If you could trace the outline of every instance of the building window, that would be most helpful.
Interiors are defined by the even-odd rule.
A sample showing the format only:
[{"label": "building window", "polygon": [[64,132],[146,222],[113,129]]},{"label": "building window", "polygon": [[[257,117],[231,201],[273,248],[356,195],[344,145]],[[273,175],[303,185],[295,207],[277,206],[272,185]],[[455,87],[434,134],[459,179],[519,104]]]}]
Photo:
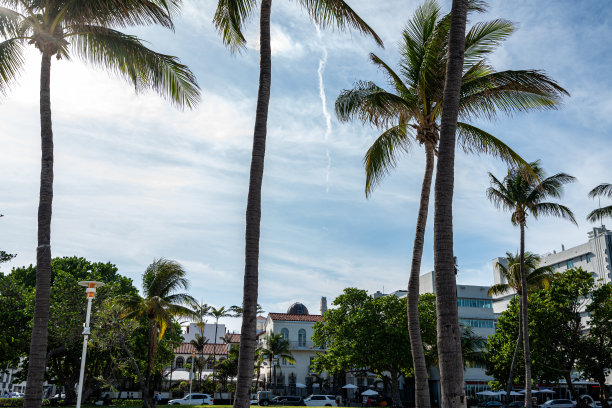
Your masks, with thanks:
[{"label": "building window", "polygon": [[475,299],[463,298],[459,298],[458,297],[457,302],[458,307],[484,308],[492,309],[492,300],[484,299]]},{"label": "building window", "polygon": [[592,256],[591,254],[587,254],[586,257],[586,262],[589,263],[590,263]]},{"label": "building window", "polygon": [[493,320],[477,319],[459,319],[459,322],[464,325],[467,326],[475,328],[494,328],[495,325]]},{"label": "building window", "polygon": [[281,335],[282,334],[284,339],[287,340],[289,339],[289,332],[287,328],[283,328],[281,331]]},{"label": "building window", "polygon": [[306,332],[304,329],[300,329],[298,332],[298,346],[301,347],[305,347],[306,345]]},{"label": "building window", "polygon": [[183,368],[184,364],[184,359],[181,357],[179,357],[176,359],[175,368],[180,369],[178,368]]},{"label": "building window", "polygon": [[574,267],[574,260],[572,259],[573,260],[568,260],[567,263],[567,269],[575,268]]}]

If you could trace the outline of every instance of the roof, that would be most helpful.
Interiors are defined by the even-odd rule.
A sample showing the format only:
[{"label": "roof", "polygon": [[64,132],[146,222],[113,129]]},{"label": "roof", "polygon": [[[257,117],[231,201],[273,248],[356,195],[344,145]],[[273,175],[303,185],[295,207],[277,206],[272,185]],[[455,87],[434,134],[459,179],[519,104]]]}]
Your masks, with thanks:
[{"label": "roof", "polygon": [[228,341],[230,343],[240,343],[240,333],[227,333],[225,337]]},{"label": "roof", "polygon": [[[219,355],[224,355],[228,352],[226,344],[205,344],[203,351],[203,354],[210,355],[216,354]],[[190,343],[183,343],[173,350],[175,354],[190,354],[192,353],[199,354],[199,351],[196,351],[195,346]]]},{"label": "roof", "polygon": [[259,316],[255,317],[258,319],[256,320],[265,320],[266,318],[262,316],[257,315]]},{"label": "roof", "polygon": [[310,315],[298,314],[276,313],[269,313],[270,319],[280,321],[294,321],[317,322],[323,320],[323,316],[319,315]]}]

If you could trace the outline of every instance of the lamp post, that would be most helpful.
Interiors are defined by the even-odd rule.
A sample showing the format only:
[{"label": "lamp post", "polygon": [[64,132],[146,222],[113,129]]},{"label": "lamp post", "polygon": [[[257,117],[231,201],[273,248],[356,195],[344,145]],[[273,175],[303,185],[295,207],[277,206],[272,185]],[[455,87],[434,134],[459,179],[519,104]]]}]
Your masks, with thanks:
[{"label": "lamp post", "polygon": [[84,378],[87,344],[88,338],[91,332],[89,327],[92,301],[96,292],[96,288],[105,285],[101,282],[91,281],[82,281],[77,284],[86,287],[87,304],[86,321],[82,335],[84,336],[80,370],[79,379],[76,408],[80,408],[82,400],[82,391]]}]

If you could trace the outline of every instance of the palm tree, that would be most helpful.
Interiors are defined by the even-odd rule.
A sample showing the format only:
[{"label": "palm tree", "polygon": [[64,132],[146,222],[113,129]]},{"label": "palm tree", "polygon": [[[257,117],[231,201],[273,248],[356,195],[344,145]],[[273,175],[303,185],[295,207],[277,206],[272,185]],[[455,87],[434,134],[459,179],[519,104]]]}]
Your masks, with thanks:
[{"label": "palm tree", "polygon": [[28,44],[34,45],[41,53],[40,83],[41,165],[38,216],[37,271],[36,300],[30,348],[25,407],[30,408],[39,406],[42,399],[42,385],[47,347],[51,261],[51,225],[53,190],[53,167],[54,157],[50,99],[50,77],[52,57],[68,59],[75,56],[93,65],[107,70],[124,78],[134,86],[137,92],[151,88],[179,107],[193,107],[199,100],[199,91],[195,78],[189,69],[174,57],[152,51],[136,36],[124,34],[114,28],[151,24],[158,24],[173,29],[172,17],[179,4],[180,0],[122,0],[115,2],[102,2],[59,0],[0,0],[0,93],[6,93],[24,67],[24,52]]},{"label": "palm tree", "polygon": [[[414,365],[417,407],[426,407],[430,405],[427,369],[420,333],[418,314],[419,277],[435,156],[438,146],[442,99],[444,86],[449,28],[449,15],[442,15],[436,0],[428,0],[418,8],[402,34],[400,70],[396,71],[374,54],[370,54],[371,61],[386,74],[394,90],[389,91],[369,81],[358,81],[353,89],[343,91],[336,101],[336,113],[341,122],[357,118],[384,131],[368,150],[364,158],[366,174],[365,192],[368,197],[380,181],[395,165],[400,154],[408,151],[416,143],[424,146],[426,162],[417,221],[407,299],[408,319]],[[512,164],[525,163],[515,152],[496,137],[467,122],[473,119],[486,119],[496,116],[498,112],[507,113],[554,107],[558,102],[560,93],[565,92],[552,80],[540,72],[529,70],[496,72],[487,62],[486,57],[515,30],[513,24],[503,19],[475,24],[466,35],[465,51],[468,56],[464,63],[461,91],[459,116],[464,121],[458,123],[458,142],[466,152],[493,154]]]},{"label": "palm tree", "polygon": [[202,381],[202,372],[204,365],[204,349],[209,340],[202,335],[196,334],[194,339],[189,342],[194,346],[195,350],[199,353],[200,357],[199,360],[200,364],[198,366],[199,370],[198,383],[201,388]]},{"label": "palm tree", "polygon": [[[240,306],[234,305],[228,308],[228,310],[232,313],[232,317],[236,317],[238,318],[243,316],[243,308]],[[265,311],[259,303],[258,303],[256,307],[256,315],[260,315],[266,312]]]},{"label": "palm tree", "polygon": [[215,384],[216,367],[217,363],[216,356],[218,332],[218,322],[220,318],[225,317],[231,317],[232,313],[227,309],[223,306],[218,309],[210,305],[208,315],[215,318],[215,337],[213,343],[213,383]]},{"label": "palm tree", "polygon": [[[593,223],[604,218],[608,217],[612,218],[612,205],[610,205],[605,207],[596,209],[587,215],[587,220]],[[589,192],[589,198],[603,197],[612,198],[612,184],[606,183],[602,183]]]},{"label": "palm tree", "polygon": [[175,261],[159,258],[146,268],[142,278],[142,297],[138,295],[123,300],[126,318],[146,318],[149,322],[147,365],[145,377],[145,389],[143,389],[143,398],[149,406],[153,405],[150,394],[151,379],[158,345],[168,328],[173,328],[176,318],[193,318],[195,313],[186,305],[191,305],[195,300],[189,295],[178,291],[188,289],[189,283],[186,277],[186,273],[181,265]]},{"label": "palm tree", "polygon": [[[487,196],[498,209],[502,209],[512,212],[511,221],[514,226],[518,225],[520,229],[520,254],[519,271],[521,283],[521,288],[528,288],[527,282],[525,256],[525,235],[526,219],[529,214],[535,219],[548,215],[570,220],[577,225],[572,211],[567,207],[557,203],[543,201],[550,197],[559,199],[563,192],[563,185],[575,181],[574,177],[564,173],[559,173],[546,178],[539,161],[529,163],[530,169],[525,166],[515,169],[510,169],[502,181],[498,180],[493,174],[489,173],[491,185],[487,190]],[[521,290],[521,316],[523,329],[525,369],[525,402],[526,408],[531,408],[531,363],[528,328],[528,319],[527,290]]]},{"label": "palm tree", "polygon": [[[260,21],[260,72],[254,131],[246,215],[245,248],[245,266],[243,290],[243,302],[244,314],[242,320],[239,365],[235,404],[236,408],[249,408],[249,391],[252,381],[252,372],[256,342],[256,313],[258,290],[258,272],[261,205],[261,192],[264,164],[268,112],[271,84],[271,59],[270,32],[271,0],[261,0]],[[353,27],[365,34],[370,35],[382,46],[382,41],[370,27],[342,0],[298,0],[299,4],[307,11],[316,24],[324,27],[334,25],[342,29],[348,26]],[[242,49],[247,44],[243,32],[245,22],[249,18],[257,4],[257,0],[220,0],[214,18],[214,22],[222,37],[225,44],[235,51]]]},{"label": "palm tree", "polygon": [[[513,291],[521,298],[522,292],[522,284],[520,272],[520,254],[514,254],[507,252],[506,257],[507,267],[501,263],[497,263],[495,267],[501,274],[506,282],[492,285],[487,294],[490,296],[499,295],[503,295]],[[541,289],[549,289],[551,276],[554,274],[554,270],[551,266],[542,267],[538,267],[541,259],[538,255],[530,252],[525,252],[524,256],[524,260],[526,275],[527,290],[528,294],[534,290]],[[519,312],[519,331],[511,365],[506,390],[506,396],[509,402],[513,384],[515,367],[523,336],[521,315]]]},{"label": "palm tree", "polygon": [[270,333],[265,337],[263,346],[261,346],[259,352],[267,357],[269,364],[270,374],[272,374],[274,378],[274,387],[276,390],[276,383],[277,379],[276,374],[276,367],[273,363],[273,358],[284,359],[291,363],[295,363],[295,359],[290,351],[290,344],[281,333],[277,334]]}]

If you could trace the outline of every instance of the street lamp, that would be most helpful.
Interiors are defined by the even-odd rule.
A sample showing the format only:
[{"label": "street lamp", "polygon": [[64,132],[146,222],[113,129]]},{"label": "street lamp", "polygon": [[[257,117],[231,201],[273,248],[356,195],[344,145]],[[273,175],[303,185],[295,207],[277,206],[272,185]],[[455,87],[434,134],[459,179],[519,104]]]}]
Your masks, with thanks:
[{"label": "street lamp", "polygon": [[92,301],[95,295],[96,288],[105,285],[101,282],[91,281],[81,281],[77,283],[86,288],[87,303],[86,320],[83,332],[83,337],[84,335],[81,363],[76,408],[80,408],[82,399],[82,390],[83,386],[86,355],[88,338],[91,333],[89,325]]}]

